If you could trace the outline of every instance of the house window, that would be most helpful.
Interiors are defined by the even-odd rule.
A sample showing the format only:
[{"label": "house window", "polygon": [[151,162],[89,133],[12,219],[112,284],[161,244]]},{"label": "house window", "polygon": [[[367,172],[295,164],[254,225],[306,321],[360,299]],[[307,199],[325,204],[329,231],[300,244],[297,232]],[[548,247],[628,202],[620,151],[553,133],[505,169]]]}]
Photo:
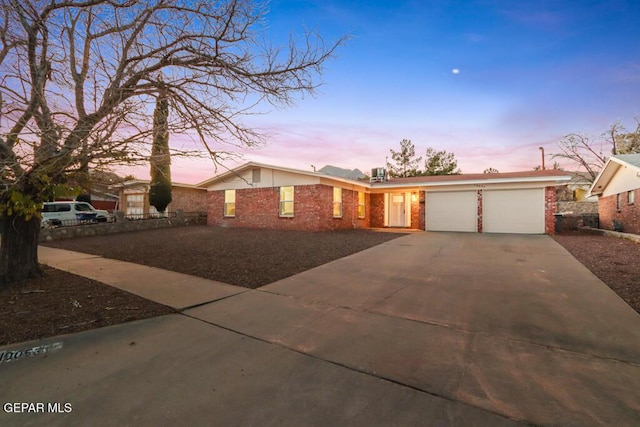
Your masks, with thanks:
[{"label": "house window", "polygon": [[225,190],[224,195],[224,217],[235,217],[236,211],[236,190]]},{"label": "house window", "polygon": [[283,217],[293,217],[294,213],[294,186],[287,186],[285,187],[280,187],[280,202],[279,215]]},{"label": "house window", "polygon": [[144,194],[127,194],[125,199],[126,201],[126,216],[136,216],[134,215],[142,216],[144,209]]},{"label": "house window", "polygon": [[618,193],[616,197],[616,209],[617,211],[621,211],[622,199],[622,194],[620,193]]},{"label": "house window", "polygon": [[334,187],[333,190],[333,217],[336,218],[341,218],[342,216],[342,189],[340,188]]},{"label": "house window", "polygon": [[261,180],[261,169],[252,169],[252,183],[259,183]]},{"label": "house window", "polygon": [[357,211],[359,219],[365,218],[365,193],[362,192],[358,192],[358,211]]},{"label": "house window", "polygon": [[635,201],[635,194],[633,190],[630,191],[629,190],[627,194],[628,198],[628,203],[629,205],[633,205]]}]

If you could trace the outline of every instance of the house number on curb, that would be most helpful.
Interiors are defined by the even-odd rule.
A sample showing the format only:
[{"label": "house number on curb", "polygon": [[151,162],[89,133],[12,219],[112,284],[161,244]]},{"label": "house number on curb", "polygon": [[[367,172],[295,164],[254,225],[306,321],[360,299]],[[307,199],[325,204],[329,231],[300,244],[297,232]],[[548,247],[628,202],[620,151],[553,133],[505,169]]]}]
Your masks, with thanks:
[{"label": "house number on curb", "polygon": [[30,348],[13,350],[9,351],[0,351],[0,363],[4,363],[13,362],[18,360],[43,354],[47,354],[55,352],[63,348],[63,342],[55,342],[55,343],[31,347]]}]

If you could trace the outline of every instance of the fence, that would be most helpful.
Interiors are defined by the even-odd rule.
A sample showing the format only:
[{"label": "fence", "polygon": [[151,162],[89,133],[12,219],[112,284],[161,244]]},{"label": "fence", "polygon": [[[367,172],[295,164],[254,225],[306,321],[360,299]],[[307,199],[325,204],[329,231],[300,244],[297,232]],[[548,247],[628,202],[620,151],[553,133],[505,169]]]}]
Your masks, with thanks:
[{"label": "fence", "polygon": [[78,237],[110,234],[144,230],[179,226],[198,225],[206,225],[207,221],[207,216],[206,212],[187,212],[177,211],[171,215],[164,217],[154,217],[150,215],[131,218],[125,217],[123,212],[116,211],[115,214],[115,221],[110,223],[106,222],[98,223],[94,222],[86,223],[80,223],[67,226],[63,224],[56,226],[51,225],[41,229],[39,237],[39,242],[48,242]]}]

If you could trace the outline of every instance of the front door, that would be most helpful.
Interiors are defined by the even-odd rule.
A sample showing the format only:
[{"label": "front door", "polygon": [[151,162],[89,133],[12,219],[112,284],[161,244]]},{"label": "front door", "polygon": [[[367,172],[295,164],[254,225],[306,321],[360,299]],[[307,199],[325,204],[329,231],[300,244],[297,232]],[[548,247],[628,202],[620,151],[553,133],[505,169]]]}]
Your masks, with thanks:
[{"label": "front door", "polygon": [[389,223],[388,223],[390,227],[405,227],[405,197],[404,193],[396,193],[394,194],[390,194],[389,201]]}]

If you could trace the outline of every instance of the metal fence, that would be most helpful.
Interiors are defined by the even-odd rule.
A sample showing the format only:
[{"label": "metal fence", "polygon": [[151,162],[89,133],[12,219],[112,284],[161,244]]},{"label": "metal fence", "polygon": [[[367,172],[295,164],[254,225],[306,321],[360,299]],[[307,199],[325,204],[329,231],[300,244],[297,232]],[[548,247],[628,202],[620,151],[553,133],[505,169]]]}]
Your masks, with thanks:
[{"label": "metal fence", "polygon": [[165,218],[173,218],[177,217],[177,212],[167,212],[163,213],[154,213],[132,214],[128,214],[124,216],[124,220],[134,221],[145,220]]},{"label": "metal fence", "polygon": [[49,219],[43,219],[41,223],[41,228],[54,228],[65,227],[82,226],[100,224],[98,223],[114,222],[114,218],[105,219],[107,218],[81,218],[79,219],[71,220]]}]

